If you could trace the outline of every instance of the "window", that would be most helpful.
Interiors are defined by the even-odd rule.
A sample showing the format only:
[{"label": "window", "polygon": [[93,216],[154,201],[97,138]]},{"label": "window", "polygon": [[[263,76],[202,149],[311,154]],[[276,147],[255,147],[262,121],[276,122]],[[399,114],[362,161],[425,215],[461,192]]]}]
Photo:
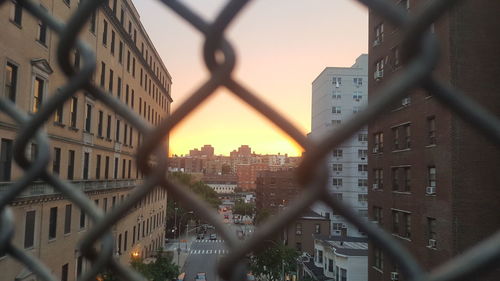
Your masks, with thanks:
[{"label": "window", "polygon": [[115,33],[113,29],[111,32],[111,43],[110,50],[112,55],[114,55],[115,51]]},{"label": "window", "polygon": [[89,28],[90,32],[94,33],[95,35],[96,27],[96,11],[93,11],[91,15],[90,25]]},{"label": "window", "polygon": [[[38,42],[44,45],[46,45],[47,37],[47,27],[45,23],[42,22],[44,21],[38,20],[38,31],[37,38]],[[45,7],[41,6],[42,10],[47,11]]]},{"label": "window", "polygon": [[125,231],[124,236],[123,250],[126,251],[127,251],[128,235],[128,231]]},{"label": "window", "polygon": [[368,180],[366,179],[358,179],[358,187],[364,187],[368,186]]},{"label": "window", "polygon": [[55,174],[59,174],[60,172],[60,166],[61,150],[60,148],[56,148],[55,146],[54,150],[53,163],[52,168],[52,172]]},{"label": "window", "polygon": [[109,168],[110,160],[109,156],[106,156],[105,161],[105,169],[104,178],[107,179],[109,178]]},{"label": "window", "polygon": [[64,230],[64,234],[67,234],[71,232],[72,211],[72,206],[73,205],[69,204],[65,206],[65,215]]},{"label": "window", "polygon": [[428,143],[429,145],[433,145],[436,144],[436,124],[435,117],[433,116],[428,118],[427,119],[428,138]]},{"label": "window", "polygon": [[353,82],[356,87],[362,86],[363,84],[363,78],[353,78]]},{"label": "window", "polygon": [[383,189],[383,169],[375,169],[373,170],[374,174],[374,184],[373,189]]},{"label": "window", "polygon": [[366,149],[360,149],[362,150],[358,150],[358,157],[361,158],[366,158],[368,153]]},{"label": "window", "polygon": [[333,266],[334,264],[332,259],[328,259],[328,270],[329,272],[333,272],[334,270]]},{"label": "window", "polygon": [[22,24],[22,8],[20,4],[15,0],[12,0],[12,5],[10,14],[10,18],[11,22],[15,23],[16,25],[21,26]]},{"label": "window", "polygon": [[342,201],[343,199],[343,194],[341,193],[334,193],[331,195],[339,201]]},{"label": "window", "polygon": [[410,238],[411,238],[411,215],[408,213],[402,213],[403,217],[403,225],[404,229],[403,230],[403,237]]},{"label": "window", "polygon": [[408,192],[410,192],[411,188],[411,168],[409,167],[404,167],[403,170],[403,179],[404,187],[403,191]]},{"label": "window", "polygon": [[79,222],[80,229],[81,229],[85,228],[86,224],[86,215],[83,209],[80,209],[80,224]]},{"label": "window", "polygon": [[313,233],[318,234],[322,233],[321,232],[321,225],[319,224],[315,224],[315,232]]},{"label": "window", "polygon": [[399,128],[397,127],[393,128],[392,127],[393,139],[393,148],[394,150],[398,150],[400,149],[399,140]]},{"label": "window", "polygon": [[71,98],[70,111],[70,127],[75,128],[76,128],[77,118],[77,109],[78,99],[77,97],[73,97]]},{"label": "window", "polygon": [[366,164],[358,164],[358,171],[361,172],[367,172],[368,170],[368,165]]},{"label": "window", "polygon": [[118,169],[119,159],[115,157],[114,162],[114,179],[117,179],[118,175]]},{"label": "window", "polygon": [[343,268],[340,268],[340,280],[338,281],[347,281],[347,270]]},{"label": "window", "polygon": [[298,242],[296,242],[296,250],[298,251],[302,251],[302,243]]},{"label": "window", "polygon": [[302,224],[300,223],[296,223],[295,227],[296,231],[295,230],[296,235],[302,235]]},{"label": "window", "polygon": [[49,222],[49,231],[48,238],[49,240],[54,239],[56,238],[57,222],[57,207],[52,207],[51,209],[50,207]]},{"label": "window", "polygon": [[126,164],[126,160],[124,159],[122,159],[122,177],[121,177],[122,179],[125,178]]},{"label": "window", "polygon": [[127,72],[130,72],[130,51],[127,51],[127,63],[126,68],[127,66]]},{"label": "window", "polygon": [[411,146],[411,133],[410,124],[406,124],[405,126],[404,124],[404,140],[405,148],[410,148]]},{"label": "window", "polygon": [[95,179],[100,179],[101,165],[101,155],[97,155],[96,158],[96,164]]},{"label": "window", "polygon": [[97,135],[100,137],[102,137],[103,125],[103,111],[99,111],[98,116],[98,122]]},{"label": "window", "polygon": [[337,87],[339,87],[341,84],[341,77],[332,77],[332,84],[336,86]]},{"label": "window", "polygon": [[383,214],[382,209],[381,207],[373,206],[373,220],[379,224],[380,225],[382,225],[383,218]]},{"label": "window", "polygon": [[[429,240],[437,240],[436,225],[436,220],[435,218],[427,217],[427,235]],[[431,244],[431,242],[429,242],[428,246],[434,248],[436,247],[436,243]]]},{"label": "window", "polygon": [[63,105],[60,105],[56,110],[54,117],[54,122],[60,125],[63,123]]},{"label": "window", "polygon": [[376,153],[383,152],[384,144],[384,139],[383,132],[379,132],[374,134],[374,142],[373,153]]},{"label": "window", "polygon": [[5,139],[1,139],[0,156],[0,181],[10,181],[11,177],[12,155],[12,140]]},{"label": "window", "polygon": [[103,210],[105,214],[107,212],[108,200],[107,198],[104,198],[103,203]]},{"label": "window", "polygon": [[74,176],[74,167],[75,155],[75,151],[73,150],[69,150],[68,159],[67,177],[69,180],[73,180]]},{"label": "window", "polygon": [[399,168],[392,168],[391,171],[392,171],[391,176],[392,174],[392,190],[395,191],[399,191]]},{"label": "window", "polygon": [[25,223],[24,244],[24,248],[30,248],[34,246],[35,219],[36,211],[32,210],[33,211],[27,211],[25,217]]},{"label": "window", "polygon": [[343,157],[343,150],[341,149],[334,149],[333,152],[333,157],[337,157],[339,158]]},{"label": "window", "polygon": [[319,250],[318,251],[318,263],[323,263],[323,251]]},{"label": "window", "polygon": [[114,73],[112,69],[110,69],[109,72],[109,84],[108,89],[111,94],[113,91],[114,77]]},{"label": "window", "polygon": [[429,166],[428,169],[428,186],[431,187],[436,187],[436,167],[434,166]]},{"label": "window", "polygon": [[334,125],[340,125],[342,121],[339,119],[334,119],[336,120],[331,120],[331,124]]},{"label": "window", "polygon": [[368,195],[366,194],[358,194],[358,202],[362,203],[366,203],[368,200]]},{"label": "window", "polygon": [[117,119],[116,121],[116,125],[115,138],[116,142],[120,142],[120,120]]},{"label": "window", "polygon": [[122,238],[122,234],[119,234],[118,236],[117,243],[117,247],[118,255],[121,255]]},{"label": "window", "polygon": [[92,106],[91,104],[87,104],[86,107],[85,128],[85,131],[90,133],[91,131],[91,127],[92,121],[91,123],[92,111]]},{"label": "window", "polygon": [[136,61],[135,57],[133,57],[132,62],[132,76],[135,77]]},{"label": "window", "polygon": [[341,107],[337,106],[333,106],[335,107],[332,107],[332,113],[336,114],[340,114],[341,112]]},{"label": "window", "polygon": [[333,178],[332,181],[333,186],[337,186],[338,187],[342,186],[342,178]]},{"label": "window", "polygon": [[107,118],[107,126],[106,137],[109,141],[111,137],[111,123],[112,119],[111,115],[108,115]]},{"label": "window", "polygon": [[15,102],[16,99],[17,83],[18,67],[15,65],[9,62],[8,61],[6,65],[5,84],[5,96],[13,102]]},{"label": "window", "polygon": [[375,246],[373,248],[373,266],[378,269],[381,270],[383,270],[383,253],[381,249]]},{"label": "window", "polygon": [[360,133],[359,135],[358,133],[358,141],[368,141],[368,134],[364,133]]},{"label": "window", "polygon": [[395,69],[399,68],[400,64],[401,64],[400,57],[400,48],[401,47],[397,46],[391,49],[392,57],[391,61],[392,63],[392,68]]},{"label": "window", "polygon": [[118,80],[117,83],[117,96],[119,100],[121,98],[122,82],[122,81],[120,77],[118,77],[117,80]]},{"label": "window", "polygon": [[392,232],[396,235],[407,238],[411,238],[411,214],[406,212],[392,210]]},{"label": "window", "polygon": [[105,87],[105,78],[106,66],[104,62],[101,62],[101,72],[100,83],[100,87],[103,88]]},{"label": "window", "polygon": [[343,165],[341,164],[334,164],[332,165],[333,171],[337,171],[338,172],[343,170]]},{"label": "window", "polygon": [[123,7],[120,12],[120,22],[122,26],[124,26],[124,22],[125,12],[123,9]]},{"label": "window", "polygon": [[68,281],[68,265],[69,267],[68,263],[67,263],[63,265],[61,269],[61,281]]},{"label": "window", "polygon": [[44,91],[44,87],[45,81],[39,77],[35,77],[33,88],[33,103],[32,112],[37,112],[41,107],[41,106],[43,99]]},{"label": "window", "polygon": [[78,278],[82,273],[83,267],[83,258],[82,256],[78,256],[77,261],[76,270],[76,274]]},{"label": "window", "polygon": [[379,59],[381,60],[376,61],[375,66],[375,72],[374,77],[377,81],[383,78],[384,64],[384,59]]},{"label": "window", "polygon": [[103,33],[102,40],[102,44],[106,46],[107,42],[107,32],[108,24],[106,20],[104,20],[103,25],[104,23],[103,28]]},{"label": "window", "polygon": [[83,172],[83,179],[86,180],[88,179],[89,175],[89,162],[90,154],[87,152],[85,152],[84,155]]},{"label": "window", "polygon": [[385,24],[381,23],[376,26],[375,27],[375,39],[373,43],[373,45],[374,47],[380,45],[384,40],[384,25]]},{"label": "window", "polygon": [[119,49],[118,60],[120,64],[122,64],[123,56],[123,43],[120,39],[119,45]]}]

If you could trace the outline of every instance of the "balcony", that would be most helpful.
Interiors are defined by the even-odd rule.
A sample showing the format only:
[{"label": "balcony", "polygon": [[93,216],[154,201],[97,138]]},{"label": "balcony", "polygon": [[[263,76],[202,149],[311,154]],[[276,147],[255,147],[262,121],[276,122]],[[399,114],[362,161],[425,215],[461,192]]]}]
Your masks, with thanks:
[{"label": "balcony", "polygon": [[[142,180],[130,179],[120,179],[118,180],[79,180],[71,181],[72,185],[81,191],[85,192],[101,190],[118,189],[122,188],[133,187],[142,183]],[[38,181],[31,184],[22,192],[16,198],[24,198],[36,196],[43,196],[60,194],[61,193],[48,183]],[[13,182],[0,182],[0,195],[5,192],[9,189]]]}]

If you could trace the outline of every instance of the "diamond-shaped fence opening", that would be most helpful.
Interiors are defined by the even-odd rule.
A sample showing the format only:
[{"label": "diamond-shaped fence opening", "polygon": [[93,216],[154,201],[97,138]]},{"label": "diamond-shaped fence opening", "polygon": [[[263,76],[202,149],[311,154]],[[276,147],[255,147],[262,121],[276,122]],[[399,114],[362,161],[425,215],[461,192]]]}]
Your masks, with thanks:
[{"label": "diamond-shaped fence opening", "polygon": [[[78,251],[93,264],[79,280],[94,280],[100,271],[111,270],[124,280],[141,280],[141,276],[115,259],[112,226],[158,187],[193,206],[194,210],[216,226],[232,251],[219,265],[219,274],[226,280],[241,280],[245,278],[245,254],[259,248],[261,242],[274,236],[316,201],[322,201],[368,235],[369,239],[396,262],[407,280],[463,280],[493,265],[500,256],[500,233],[474,247],[470,251],[432,272],[425,272],[411,255],[389,235],[374,225],[365,221],[349,208],[328,194],[326,187],[327,171],[321,164],[330,151],[372,120],[376,119],[395,102],[405,97],[409,90],[423,88],[444,105],[479,129],[495,143],[500,144],[500,121],[472,100],[431,75],[438,59],[438,38],[428,29],[459,1],[447,0],[428,1],[428,5],[409,15],[393,1],[375,0],[357,0],[376,14],[401,30],[401,53],[405,66],[374,98],[366,109],[319,142],[313,143],[288,121],[231,76],[236,58],[232,45],[225,37],[225,29],[249,1],[241,0],[229,1],[214,21],[209,23],[178,1],[162,0],[162,2],[196,28],[206,38],[203,47],[204,60],[211,74],[208,80],[199,88],[174,112],[155,126],[151,126],[121,102],[93,83],[97,67],[92,49],[79,39],[79,32],[92,17],[95,10],[100,9],[103,1],[93,0],[80,1],[78,9],[67,21],[62,22],[52,16],[35,1],[17,0],[17,4],[52,30],[52,34],[59,37],[57,59],[60,68],[67,77],[67,82],[33,114],[29,114],[17,107],[5,97],[0,97],[0,110],[15,121],[18,127],[13,152],[14,159],[24,172],[22,177],[2,187],[0,198],[0,254],[10,255],[42,280],[56,280],[48,268],[37,258],[12,243],[16,223],[9,205],[25,193],[42,193],[49,188],[62,194],[87,215],[92,222],[92,226],[80,241]],[[271,121],[303,147],[306,153],[297,174],[303,189],[303,195],[284,212],[265,224],[243,244],[227,230],[207,205],[181,185],[166,178],[166,150],[162,144],[170,131],[212,94],[219,87],[224,87]],[[137,150],[136,163],[145,177],[127,198],[105,214],[83,192],[101,187],[97,185],[64,182],[46,168],[49,162],[49,137],[43,127],[52,117],[60,105],[70,100],[79,91],[83,91],[91,98],[111,109],[145,138]],[[37,148],[32,159],[27,159],[25,153],[31,142],[36,142]],[[70,58],[76,48],[81,59],[80,68],[75,68]],[[1,6],[12,1],[0,1]],[[17,14],[15,10],[12,15],[15,22]],[[127,187],[128,182],[116,183]]]}]

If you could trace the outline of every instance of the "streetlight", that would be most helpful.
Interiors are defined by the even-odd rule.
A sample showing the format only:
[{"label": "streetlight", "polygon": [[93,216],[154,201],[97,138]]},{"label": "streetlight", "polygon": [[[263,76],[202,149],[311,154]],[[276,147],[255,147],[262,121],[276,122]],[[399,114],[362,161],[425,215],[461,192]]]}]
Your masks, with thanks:
[{"label": "streetlight", "polygon": [[[178,246],[177,250],[178,256],[178,261],[177,265],[180,265],[180,261],[179,263],[180,258],[180,254],[181,250],[180,245],[180,228],[183,216],[187,214],[194,214],[194,212],[192,210],[181,215],[180,219],[179,220],[178,228],[177,229],[178,233],[177,238],[178,236]],[[186,250],[187,248],[187,241],[186,243]],[[186,234],[187,236],[187,233]]]}]

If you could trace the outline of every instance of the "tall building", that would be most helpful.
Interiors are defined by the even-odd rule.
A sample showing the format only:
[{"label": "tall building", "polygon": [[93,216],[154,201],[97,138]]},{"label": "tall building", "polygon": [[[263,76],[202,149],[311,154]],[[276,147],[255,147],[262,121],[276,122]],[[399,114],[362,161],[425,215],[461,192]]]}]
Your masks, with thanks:
[{"label": "tall building", "polygon": [[[367,88],[368,55],[362,54],[351,67],[326,67],[312,83],[312,130],[309,136],[312,140],[319,140],[329,134],[344,122],[351,118],[355,117],[356,113],[366,106],[368,97]],[[329,168],[329,190],[331,194],[358,211],[361,216],[367,217],[367,129],[366,127],[334,149],[327,159]],[[316,204],[313,208],[316,212],[331,219],[332,235],[339,235],[347,229],[347,235],[353,237],[363,236],[356,227],[351,226],[345,219],[338,215],[328,207],[322,204]]]},{"label": "tall building", "polygon": [[[80,91],[64,104],[44,126],[50,141],[51,164],[46,169],[85,193],[105,213],[125,200],[138,184],[142,183],[142,176],[135,165],[134,152],[140,145],[142,137],[128,122],[90,95]],[[97,68],[93,81],[153,125],[169,115],[171,99],[170,95],[171,77],[141,24],[138,13],[130,0],[113,0],[100,7],[92,16],[79,36],[95,50]],[[20,110],[30,113],[36,113],[53,94],[68,82],[57,62],[58,36],[37,19],[28,14],[16,1],[7,1],[0,6],[0,18],[2,29],[0,36],[0,92],[3,98],[7,98]],[[87,215],[48,184],[41,182],[35,182],[10,204],[16,220],[13,243],[44,263],[58,280],[76,280],[91,264],[81,256],[77,244],[93,225]],[[164,190],[155,189],[111,228],[115,241],[115,255],[124,263],[128,263],[132,254],[146,257],[163,245],[167,195]],[[25,174],[12,160],[12,148],[18,129],[16,123],[4,113],[0,113],[0,134],[1,138],[0,163],[0,195],[10,187],[11,181],[16,181]],[[1,280],[35,280],[33,273],[9,256],[2,256],[0,260]],[[56,19],[66,19],[77,10],[78,1],[43,0],[40,5]],[[81,65],[79,53],[74,51],[71,58],[76,68]],[[27,153],[36,154],[37,144],[32,142]]]},{"label": "tall building", "polygon": [[276,213],[280,211],[296,198],[300,193],[300,187],[295,178],[294,170],[284,170],[282,171],[263,171],[259,172],[256,181],[256,206],[257,210],[266,210],[272,213]]},{"label": "tall building", "polygon": [[[500,174],[500,151],[497,146],[435,99],[431,93],[416,89],[408,92],[408,96],[369,125],[369,210],[371,219],[375,221],[412,253],[425,270],[429,270],[455,257],[500,229],[500,215],[498,211]],[[441,58],[433,74],[443,83],[459,89],[495,115],[500,117],[500,99],[497,94],[500,86],[498,52],[500,45],[498,33],[500,2],[483,0],[461,2],[445,13],[429,30],[437,36],[440,43]],[[400,60],[401,33],[376,13],[370,13],[369,22],[369,85],[370,101],[376,99],[375,93],[389,84],[394,75],[406,71]],[[369,270],[369,280],[402,280],[398,268],[378,246],[370,243]],[[428,2],[423,0],[397,1],[407,13],[412,14]],[[499,267],[482,277],[474,275],[474,280],[500,280]]]}]

